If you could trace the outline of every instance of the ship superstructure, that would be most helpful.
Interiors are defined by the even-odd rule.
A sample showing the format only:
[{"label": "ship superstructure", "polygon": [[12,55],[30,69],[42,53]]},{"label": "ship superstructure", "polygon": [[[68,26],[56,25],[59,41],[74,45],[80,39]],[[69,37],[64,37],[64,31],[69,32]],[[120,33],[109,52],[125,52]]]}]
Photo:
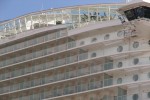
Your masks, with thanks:
[{"label": "ship superstructure", "polygon": [[1,36],[0,45],[0,100],[150,100],[150,44],[149,13],[149,8],[150,4],[145,0],[143,1],[135,1],[125,4],[107,4],[87,5],[56,9],[52,9],[40,12],[33,13],[0,23]]}]

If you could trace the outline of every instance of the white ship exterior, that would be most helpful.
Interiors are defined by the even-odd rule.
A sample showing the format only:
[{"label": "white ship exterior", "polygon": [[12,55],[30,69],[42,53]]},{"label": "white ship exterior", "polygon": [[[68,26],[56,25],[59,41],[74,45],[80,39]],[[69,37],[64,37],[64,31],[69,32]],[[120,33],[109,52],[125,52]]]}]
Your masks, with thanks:
[{"label": "white ship exterior", "polygon": [[[133,18],[132,13],[128,12],[124,14],[128,17],[124,19],[120,15],[127,10],[133,9],[134,4],[141,4],[141,2],[134,2],[131,9],[130,4],[120,4],[122,3],[114,4],[105,4],[87,5],[53,9],[32,13],[9,20],[0,23],[0,96],[0,100],[150,100],[150,29],[145,25],[150,25],[142,23],[148,23],[149,18],[139,17]],[[142,9],[148,9],[144,5],[150,6],[150,3],[143,3]],[[150,13],[144,14],[148,16]],[[141,10],[146,11],[148,10]]]}]

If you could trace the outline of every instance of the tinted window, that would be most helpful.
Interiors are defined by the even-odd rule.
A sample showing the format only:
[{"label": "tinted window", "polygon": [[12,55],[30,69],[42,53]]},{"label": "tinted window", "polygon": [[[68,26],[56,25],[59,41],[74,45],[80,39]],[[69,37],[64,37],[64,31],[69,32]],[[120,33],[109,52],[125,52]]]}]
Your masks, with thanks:
[{"label": "tinted window", "polygon": [[146,18],[150,18],[150,8],[148,7],[144,7],[145,17]]},{"label": "tinted window", "polygon": [[124,12],[126,16],[129,21],[139,18],[141,18],[145,17],[146,18],[150,18],[150,8],[148,7],[136,7],[138,8],[128,10]]},{"label": "tinted window", "polygon": [[129,21],[136,19],[135,13],[134,9],[130,9],[132,10],[128,10],[124,12],[126,16]]}]

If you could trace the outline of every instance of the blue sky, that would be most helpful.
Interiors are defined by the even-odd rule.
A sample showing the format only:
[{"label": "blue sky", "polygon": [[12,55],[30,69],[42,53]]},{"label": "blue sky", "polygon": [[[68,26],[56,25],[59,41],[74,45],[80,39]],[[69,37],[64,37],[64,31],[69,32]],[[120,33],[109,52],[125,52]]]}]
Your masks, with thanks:
[{"label": "blue sky", "polygon": [[[1,21],[14,18],[18,16],[20,16],[28,13],[37,11],[51,8],[55,8],[69,6],[77,5],[90,4],[102,3],[103,2],[108,3],[116,1],[122,1],[120,0],[0,0],[0,21]],[[43,3],[43,8],[42,6]]]}]

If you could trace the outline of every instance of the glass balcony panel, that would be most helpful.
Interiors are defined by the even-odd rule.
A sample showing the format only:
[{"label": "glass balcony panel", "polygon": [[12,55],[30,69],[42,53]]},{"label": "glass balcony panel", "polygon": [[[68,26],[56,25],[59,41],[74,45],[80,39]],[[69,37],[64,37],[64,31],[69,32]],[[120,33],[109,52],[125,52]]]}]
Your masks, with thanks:
[{"label": "glass balcony panel", "polygon": [[78,23],[79,21],[79,8],[75,8],[77,9],[71,9],[72,21],[74,23]]},{"label": "glass balcony panel", "polygon": [[20,19],[20,26],[22,31],[25,31],[26,29],[26,20],[27,19],[24,18]]},{"label": "glass balcony panel", "polygon": [[40,27],[46,27],[47,25],[47,17],[46,13],[44,13],[40,14],[40,18],[39,16],[40,22]]},{"label": "glass balcony panel", "polygon": [[0,92],[2,95],[3,91],[3,87],[0,87]]},{"label": "glass balcony panel", "polygon": [[48,91],[44,91],[44,98],[49,98],[49,92]]},{"label": "glass balcony panel", "polygon": [[43,56],[47,55],[47,48],[45,46],[43,50],[42,53],[43,51]]},{"label": "glass balcony panel", "polygon": [[64,96],[65,95],[69,94],[69,87],[65,87],[63,91]]},{"label": "glass balcony panel", "polygon": [[55,25],[56,25],[56,22],[55,17],[53,11],[50,11],[46,13],[47,15],[47,20],[48,26]]},{"label": "glass balcony panel", "polygon": [[47,50],[47,54],[51,54],[54,53],[54,47],[50,47],[48,46]]},{"label": "glass balcony panel", "polygon": [[20,49],[26,48],[24,46],[24,42],[21,42],[19,46]]},{"label": "glass balcony panel", "polygon": [[5,93],[4,87],[1,87],[1,93]]},{"label": "glass balcony panel", "polygon": [[6,46],[7,52],[11,52],[11,46],[8,46],[7,48]]},{"label": "glass balcony panel", "polygon": [[89,74],[89,70],[88,67],[81,67],[79,68],[77,74],[78,72],[78,76],[80,76],[84,75]]},{"label": "glass balcony panel", "polygon": [[88,84],[86,83],[82,84],[81,85],[82,91],[86,91],[88,88]]},{"label": "glass balcony panel", "polygon": [[[20,43],[17,43],[16,46],[16,50],[19,50],[20,48]],[[9,52],[8,50],[7,52]]]},{"label": "glass balcony panel", "polygon": [[98,72],[103,70],[103,68],[101,64],[97,64],[99,65],[94,65],[92,69],[91,67],[91,73]]},{"label": "glass balcony panel", "polygon": [[2,66],[6,66],[7,65],[7,61],[5,60],[2,61]]},{"label": "glass balcony panel", "polygon": [[59,30],[57,33],[56,31],[56,38],[60,38],[61,36],[61,34]]},{"label": "glass balcony panel", "polygon": [[54,12],[56,20],[56,25],[62,24],[63,20],[62,15],[62,10],[54,10]]},{"label": "glass balcony panel", "polygon": [[66,63],[66,59],[65,58],[63,59],[58,59],[57,62],[56,66],[59,66],[67,64]]},{"label": "glass balcony panel", "polygon": [[119,15],[117,11],[116,13],[117,9],[115,8],[110,8],[110,20],[117,19],[119,18],[115,15]]},{"label": "glass balcony panel", "polygon": [[46,69],[46,63],[42,63],[41,66],[43,71],[44,70]]},{"label": "glass balcony panel", "polygon": [[101,15],[101,20],[104,21],[109,20],[109,16],[108,7],[102,7],[98,9],[99,13],[100,17]]},{"label": "glass balcony panel", "polygon": [[49,34],[45,35],[44,36],[44,41],[49,41],[49,37],[48,36]]},{"label": "glass balcony panel", "polygon": [[[32,67],[26,67],[25,70],[26,75],[27,74],[32,72]],[[29,66],[31,65],[26,65]]]},{"label": "glass balcony panel", "polygon": [[32,58],[31,54],[29,53],[28,52],[25,56],[26,60],[28,60]]},{"label": "glass balcony panel", "polygon": [[28,46],[30,46],[34,45],[34,39],[29,40],[26,42],[28,42]]},{"label": "glass balcony panel", "polygon": [[3,93],[9,92],[10,90],[10,86],[7,86],[3,87]]},{"label": "glass balcony panel", "polygon": [[15,21],[10,21],[9,23],[8,21],[9,31],[10,34],[15,34],[16,33],[15,26]]},{"label": "glass balcony panel", "polygon": [[90,90],[93,89],[97,88],[96,87],[94,80],[93,82],[89,82],[89,84],[88,85]]},{"label": "glass balcony panel", "polygon": [[16,63],[20,63],[21,61],[21,56],[20,58],[21,55],[19,53],[18,56],[17,54],[15,58],[14,58],[12,63],[10,64]]},{"label": "glass balcony panel", "polygon": [[54,67],[56,67],[60,64],[58,62],[60,61],[57,59],[55,59],[54,62]]},{"label": "glass balcony panel", "polygon": [[51,62],[47,62],[46,65],[46,69],[48,69],[54,67],[54,62],[52,60]]},{"label": "glass balcony panel", "polygon": [[61,80],[65,79],[65,74],[63,73],[59,73],[58,78],[59,76],[59,80]]},{"label": "glass balcony panel", "polygon": [[37,40],[38,43],[41,43],[45,41],[45,36],[40,36],[42,37],[38,37]]},{"label": "glass balcony panel", "polygon": [[76,56],[71,56],[66,58],[66,62],[67,64],[75,62],[79,61],[78,60],[78,55],[74,55]]},{"label": "glass balcony panel", "polygon": [[66,71],[65,74],[65,79],[68,79],[69,77],[69,71]]},{"label": "glass balcony panel", "polygon": [[79,61],[83,60],[88,59],[88,53],[83,53],[78,55],[80,56],[78,57]]},{"label": "glass balcony panel", "polygon": [[25,49],[28,45],[28,42],[26,41],[25,42],[24,40],[23,45]]},{"label": "glass balcony panel", "polygon": [[69,94],[75,93],[75,86],[69,86]]},{"label": "glass balcony panel", "polygon": [[54,81],[59,81],[59,76],[56,72],[53,76]]},{"label": "glass balcony panel", "polygon": [[37,50],[39,51],[36,51],[36,57],[40,57],[42,54],[41,50]]},{"label": "glass balcony panel", "polygon": [[39,94],[34,94],[33,98],[35,99],[33,100],[40,100],[40,94],[38,93]]},{"label": "glass balcony panel", "polygon": [[77,85],[76,86],[76,90],[77,92],[81,92],[82,88],[81,90],[81,85],[79,84]]},{"label": "glass balcony panel", "polygon": [[80,10],[81,23],[85,23],[89,21],[89,12],[87,11],[89,11],[88,7],[83,8],[85,7],[81,7]]},{"label": "glass balcony panel", "polygon": [[5,73],[5,79],[11,78],[11,73],[9,71]]},{"label": "glass balcony panel", "polygon": [[40,27],[40,21],[38,13],[37,15],[32,15],[32,26],[35,30],[36,29]]},{"label": "glass balcony panel", "polygon": [[67,47],[68,49],[76,47],[76,41],[71,41],[73,42],[68,42]]},{"label": "glass balcony panel", "polygon": [[54,47],[54,52],[58,52],[59,50],[59,45],[58,44],[60,43],[56,43]]},{"label": "glass balcony panel", "polygon": [[22,83],[19,83],[20,89],[23,89],[24,87],[24,82],[20,82]]},{"label": "glass balcony panel", "polygon": [[96,81],[95,84],[96,84],[96,88],[102,88],[103,86],[103,81]]},{"label": "glass balcony panel", "polygon": [[15,26],[17,33],[20,33],[21,32],[20,25],[20,19],[16,19],[18,20],[15,20]]},{"label": "glass balcony panel", "polygon": [[76,72],[78,72],[76,70],[72,70],[71,72],[70,70],[70,78],[76,77],[77,76]]},{"label": "glass balcony panel", "polygon": [[37,65],[35,67],[35,71],[39,71],[44,69],[43,68],[42,64]]},{"label": "glass balcony panel", "polygon": [[72,19],[70,19],[71,17],[70,12],[71,14],[71,10],[69,9],[62,9],[62,15],[63,13],[62,17],[63,15],[63,20],[62,24],[68,24],[72,22]]},{"label": "glass balcony panel", "polygon": [[34,86],[41,85],[42,82],[41,79],[38,79],[34,80]]},{"label": "glass balcony panel", "polygon": [[67,46],[66,44],[61,44],[63,45],[59,45],[58,48],[59,48],[58,51],[59,52],[66,50]]},{"label": "glass balcony panel", "polygon": [[83,74],[85,74],[85,75],[90,73],[90,71],[88,67],[86,67],[82,69]]},{"label": "glass balcony panel", "polygon": [[26,56],[22,54],[22,56],[20,58],[20,62],[22,62],[26,60],[25,56],[26,58]]},{"label": "glass balcony panel", "polygon": [[113,98],[110,96],[104,95],[102,100],[111,100]]},{"label": "glass balcony panel", "polygon": [[22,100],[30,100],[30,96],[24,96],[23,95]]},{"label": "glass balcony panel", "polygon": [[25,80],[23,86],[23,88],[29,88],[31,86],[31,82],[29,80]]},{"label": "glass balcony panel", "polygon": [[127,100],[127,96],[125,95],[121,95],[123,96],[116,96],[115,95],[114,100]]},{"label": "glass balcony panel", "polygon": [[17,58],[12,58],[8,57],[8,60],[3,61],[3,64],[6,66],[17,62],[16,59]]},{"label": "glass balcony panel", "polygon": [[109,79],[104,79],[104,86],[109,86],[113,84],[113,79],[111,78]]},{"label": "glass balcony panel", "polygon": [[0,54],[4,54],[3,53],[4,48],[1,48],[0,50]]},{"label": "glass balcony panel", "polygon": [[20,89],[18,84],[13,84],[12,87],[12,91],[19,90]]},{"label": "glass balcony panel", "polygon": [[64,30],[60,30],[60,37],[63,37],[68,35],[67,32],[67,30],[65,28]]},{"label": "glass balcony panel", "polygon": [[54,81],[53,77],[55,76],[46,76],[45,79],[45,83],[49,83]]},{"label": "glass balcony panel", "polygon": [[0,61],[0,67],[3,67],[3,63],[4,62]]},{"label": "glass balcony panel", "polygon": [[[2,53],[6,53],[7,51],[7,49],[5,47],[3,50],[2,48]],[[14,50],[14,47],[13,48]]]},{"label": "glass balcony panel", "polygon": [[25,74],[25,70],[24,66],[20,66],[22,67],[20,70],[21,75],[24,75]]},{"label": "glass balcony panel", "polygon": [[89,17],[90,21],[97,21],[98,19],[98,9],[95,7],[90,7],[89,10]]},{"label": "glass balcony panel", "polygon": [[57,96],[59,96],[63,95],[63,93],[62,89],[57,89]]},{"label": "glass balcony panel", "polygon": [[39,93],[40,97],[40,100],[43,99],[44,99],[44,91],[43,91]]},{"label": "glass balcony panel", "polygon": [[29,16],[24,17],[26,18],[26,29],[28,30],[32,29],[32,22],[30,14]]},{"label": "glass balcony panel", "polygon": [[58,32],[57,34],[57,38],[60,38],[68,35],[65,33],[68,33],[64,30],[60,30],[59,34]]},{"label": "glass balcony panel", "polygon": [[56,38],[56,37],[55,33],[50,33],[52,34],[48,34],[48,36],[47,36],[49,40],[57,39]]},{"label": "glass balcony panel", "polygon": [[0,80],[3,80],[4,74],[5,76],[5,73],[1,73],[0,76]]},{"label": "glass balcony panel", "polygon": [[22,73],[20,69],[15,69],[14,74],[15,77],[18,76],[22,75]]},{"label": "glass balcony panel", "polygon": [[108,70],[113,69],[113,62],[107,62],[109,63],[105,63],[103,67],[105,69],[103,70]]}]

